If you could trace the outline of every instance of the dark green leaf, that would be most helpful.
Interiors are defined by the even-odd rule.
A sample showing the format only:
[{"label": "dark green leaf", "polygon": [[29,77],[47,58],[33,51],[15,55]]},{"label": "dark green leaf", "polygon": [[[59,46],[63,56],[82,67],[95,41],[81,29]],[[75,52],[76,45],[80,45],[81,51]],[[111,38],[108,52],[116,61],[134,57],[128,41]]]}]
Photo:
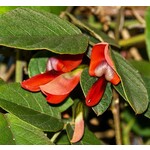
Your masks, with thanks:
[{"label": "dark green leaf", "polygon": [[11,131],[10,126],[6,120],[5,115],[4,116],[1,112],[0,115],[0,145],[14,145],[15,143],[13,135]]},{"label": "dark green leaf", "polygon": [[58,105],[54,106],[53,107],[57,110],[59,111],[57,112],[63,112],[73,105],[74,101],[73,102],[72,98],[68,97],[64,102]]},{"label": "dark green leaf", "polygon": [[[148,106],[148,98],[147,89],[145,87],[144,80],[143,82],[142,78],[137,70],[135,69],[117,53],[114,51],[112,51],[112,58],[115,64],[116,69],[121,79],[121,83],[122,87],[125,97],[125,98],[130,105],[137,114],[143,113],[147,108]],[[121,92],[117,91],[120,93],[123,91],[121,89]]]},{"label": "dark green leaf", "polygon": [[11,114],[7,114],[6,117],[6,119],[10,127],[11,133],[13,135],[13,139],[16,145],[21,145],[19,144],[24,145],[49,145],[53,144],[46,136],[46,134],[39,129],[21,120],[15,116]]},{"label": "dark green leaf", "polygon": [[145,29],[146,38],[147,52],[147,54],[150,61],[150,7],[147,8],[149,9],[147,9],[145,17],[146,21],[146,31]]},{"label": "dark green leaf", "polygon": [[138,135],[143,136],[141,137],[145,136],[143,137],[149,137],[150,133],[150,127],[149,129],[150,124],[150,120],[142,115],[136,116],[135,115],[133,112],[129,111],[129,109],[127,109],[123,111],[122,114],[122,118],[126,123],[127,121],[127,123],[126,127],[129,128],[129,125],[132,130],[132,132],[134,132]]},{"label": "dark green leaf", "polygon": [[[110,84],[108,82],[108,84],[106,88],[105,92],[102,98],[98,104],[98,106],[97,104],[94,108],[93,106],[92,108],[97,115],[101,115],[102,114],[107,110],[110,105],[112,97],[112,92]],[[96,82],[97,78],[93,77],[90,76],[88,72],[88,68],[86,68],[82,73],[80,82],[81,86],[82,89],[85,96],[86,96],[87,93],[94,83]]]},{"label": "dark green leaf", "polygon": [[45,131],[57,131],[63,128],[63,124],[60,119],[60,113],[54,108],[49,106],[46,101],[44,97],[41,93],[35,93],[29,92],[21,88],[20,84],[18,83],[7,84],[1,81],[0,86],[0,106],[5,110],[17,116],[21,119]]},{"label": "dark green leaf", "polygon": [[[99,145],[104,144],[99,140],[98,140],[92,132],[86,127],[85,128],[85,129],[83,137],[79,142],[72,144],[75,145]],[[68,124],[67,123],[66,130],[67,134],[69,139],[71,140],[73,133],[74,127],[72,125]]]},{"label": "dark green leaf", "polygon": [[0,15],[0,35],[1,33],[0,41],[0,45],[17,48],[19,49],[32,50],[36,50],[45,49],[51,51],[55,53],[65,54],[78,54],[83,53],[85,52],[88,45],[88,41],[87,37],[83,35],[79,29],[72,24],[67,21],[64,20],[53,14],[51,14],[47,12],[41,12],[36,10],[21,8],[17,8],[17,9],[10,11],[7,13]]},{"label": "dark green leaf", "polygon": [[149,100],[149,104],[148,108],[145,113],[144,115],[150,119],[150,77],[144,77],[143,75],[143,79],[145,83],[146,88],[147,88]]},{"label": "dark green leaf", "polygon": [[70,145],[70,141],[69,140],[66,132],[65,131],[64,129],[58,137],[57,136],[56,143],[58,145]]}]

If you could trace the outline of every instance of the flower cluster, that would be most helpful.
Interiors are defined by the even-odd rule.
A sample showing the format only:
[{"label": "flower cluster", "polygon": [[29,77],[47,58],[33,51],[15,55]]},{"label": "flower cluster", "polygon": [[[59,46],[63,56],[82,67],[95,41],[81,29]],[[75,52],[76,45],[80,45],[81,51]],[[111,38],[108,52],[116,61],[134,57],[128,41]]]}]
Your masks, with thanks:
[{"label": "flower cluster", "polygon": [[53,104],[57,104],[60,103],[66,99],[66,98],[69,94],[76,86],[79,82],[80,81],[80,77],[82,70],[81,68],[74,69],[79,66],[79,65],[82,61],[83,54],[75,55],[69,55],[65,54],[63,55],[59,55],[55,57],[50,57],[48,60],[45,72],[34,76],[28,79],[23,81],[21,84],[21,86],[25,89],[30,91],[35,92],[41,91],[45,96],[46,94],[46,99],[49,103]]},{"label": "flower cluster", "polygon": [[91,107],[96,105],[97,104],[98,104],[102,97],[106,88],[106,86],[108,81],[115,85],[116,85],[120,82],[120,78],[116,72],[114,64],[110,56],[110,52],[108,43],[99,43],[95,45],[94,45],[91,52],[91,58],[89,70],[89,73],[91,76],[98,77],[98,79],[93,85],[88,92],[88,93],[86,96],[86,105]]},{"label": "flower cluster", "polygon": [[[45,96],[46,94],[46,99],[49,103],[53,104],[57,104],[62,102],[68,97],[70,93],[76,86],[79,83],[81,74],[83,70],[83,68],[82,67],[78,67],[82,61],[83,55],[84,54],[79,54],[77,55],[59,55],[55,57],[51,57],[49,58],[47,63],[46,70],[43,74],[39,74],[32,77],[22,82],[21,85],[24,89],[34,92],[36,92],[41,91]],[[111,82],[112,84],[116,85],[120,82],[120,78],[116,72],[113,62],[110,56],[109,46],[108,43],[99,43],[95,45],[94,45],[91,52],[91,59],[89,68],[89,72],[90,76],[98,77],[98,79],[92,86],[89,90],[86,96],[86,105],[91,107],[97,105],[101,99],[104,93],[107,83],[107,82]],[[79,141],[82,137],[84,133],[84,124],[83,111],[81,106],[80,111],[80,113],[78,113],[75,119],[75,128],[73,136],[71,142],[73,143]]]}]

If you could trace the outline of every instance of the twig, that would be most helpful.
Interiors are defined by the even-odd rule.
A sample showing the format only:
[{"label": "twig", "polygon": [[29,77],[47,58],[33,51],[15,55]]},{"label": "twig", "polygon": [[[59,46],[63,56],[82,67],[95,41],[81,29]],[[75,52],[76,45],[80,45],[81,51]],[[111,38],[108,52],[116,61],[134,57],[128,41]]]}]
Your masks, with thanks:
[{"label": "twig", "polygon": [[114,120],[115,131],[116,143],[117,145],[121,145],[122,143],[121,130],[120,121],[120,117],[119,102],[119,97],[115,90],[113,90],[113,97],[112,108],[112,112]]},{"label": "twig", "polygon": [[135,11],[134,7],[130,7],[131,10],[133,14],[139,22],[145,26],[145,20],[136,12],[138,11]]},{"label": "twig", "polygon": [[8,81],[11,76],[15,70],[15,64],[12,64],[9,69],[6,73],[4,77],[3,76],[4,81]]},{"label": "twig", "polygon": [[124,11],[124,7],[121,7],[119,10],[117,17],[116,23],[115,34],[115,40],[118,41],[119,39],[119,34],[123,26],[124,22],[124,13],[123,15]]},{"label": "twig", "polygon": [[55,133],[50,140],[53,144],[57,138],[60,134],[62,130],[60,131]]},{"label": "twig", "polygon": [[91,29],[87,26],[85,25],[80,21],[74,17],[74,16],[67,12],[64,12],[64,14],[70,18],[74,24],[81,28],[86,30],[89,31],[90,34],[94,37],[100,41],[104,41],[102,37],[96,33]]},{"label": "twig", "polygon": [[135,47],[131,47],[133,48],[130,48],[129,52],[134,59],[138,61],[142,60],[142,58],[137,48]]},{"label": "twig", "polygon": [[141,34],[136,36],[135,36],[128,39],[123,40],[119,40],[119,45],[123,47],[128,46],[134,46],[132,45],[136,44],[140,42],[144,42],[145,40],[145,34]]}]

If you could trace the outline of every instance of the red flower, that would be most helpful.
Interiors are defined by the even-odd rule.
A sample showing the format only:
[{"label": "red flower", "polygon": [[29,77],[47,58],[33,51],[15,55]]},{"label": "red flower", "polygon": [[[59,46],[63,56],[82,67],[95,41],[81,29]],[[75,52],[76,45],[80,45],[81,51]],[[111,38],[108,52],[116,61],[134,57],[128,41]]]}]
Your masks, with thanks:
[{"label": "red flower", "polygon": [[47,96],[47,98],[46,98],[48,102],[53,104],[57,104],[63,101],[76,86],[79,82],[81,73],[83,69],[81,68],[74,69],[81,63],[83,56],[82,54],[76,55],[69,55],[65,54],[63,55],[59,55],[55,57],[50,57],[47,63],[46,71],[45,73],[36,75],[22,82],[21,85],[24,89],[34,92],[43,91],[41,92]]},{"label": "red flower", "polygon": [[99,102],[102,97],[106,87],[107,83],[107,81],[111,82],[112,84],[116,85],[120,82],[120,78],[117,73],[116,73],[114,64],[110,56],[109,46],[108,43],[99,43],[95,45],[94,46],[92,49],[91,56],[91,60],[89,70],[89,74],[92,76],[99,77],[99,78],[93,85],[88,92],[86,98],[86,102],[87,106],[95,106]]}]

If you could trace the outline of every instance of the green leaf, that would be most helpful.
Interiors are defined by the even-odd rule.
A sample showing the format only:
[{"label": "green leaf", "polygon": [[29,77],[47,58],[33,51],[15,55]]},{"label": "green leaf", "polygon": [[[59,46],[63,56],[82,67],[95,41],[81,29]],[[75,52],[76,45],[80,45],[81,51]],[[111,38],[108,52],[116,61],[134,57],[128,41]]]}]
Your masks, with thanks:
[{"label": "green leaf", "polygon": [[42,73],[46,71],[46,64],[48,60],[48,58],[55,54],[50,53],[52,52],[46,51],[41,51],[39,52],[38,52],[31,58],[29,63],[28,68],[29,77],[31,77],[38,74]]},{"label": "green leaf", "polygon": [[0,84],[0,107],[1,107],[5,110],[15,115],[21,119],[45,131],[52,131],[54,132],[59,130],[63,128],[63,123],[60,119],[60,113],[54,108],[47,104],[47,103],[44,97],[41,93],[35,93],[29,92],[21,88],[20,84],[18,83],[7,84],[1,81]]},{"label": "green leaf", "polygon": [[17,8],[17,6],[0,6],[0,14],[2,14]]},{"label": "green leaf", "polygon": [[[98,104],[99,105],[97,105],[91,108],[94,110],[94,111],[98,116],[103,114],[108,108],[110,105],[112,97],[112,92],[110,84],[108,82],[106,89],[102,98]],[[95,82],[96,82],[97,78],[93,77],[90,76],[88,72],[88,68],[86,68],[82,73],[80,82],[81,86],[82,89],[85,96],[87,95],[85,94],[87,94],[89,90]]]},{"label": "green leaf", "polygon": [[[112,58],[115,64],[116,69],[121,79],[121,85],[125,96],[124,96],[127,101],[133,109],[134,110],[136,114],[140,114],[144,112],[147,109],[148,105],[148,98],[147,89],[145,87],[144,80],[143,82],[142,78],[137,70],[135,69],[124,59],[118,53],[114,51],[112,51]],[[119,90],[118,92],[120,93]],[[118,91],[118,88],[117,89]],[[122,93],[122,90],[121,91]]]},{"label": "green leaf", "polygon": [[[11,132],[11,133],[13,136],[12,140],[14,141],[16,145],[49,145],[53,144],[48,137],[47,138],[45,133],[44,135],[44,132],[28,123],[21,120],[15,116],[11,114],[7,114],[6,116],[5,114],[5,120],[9,125],[9,129]],[[5,144],[7,144],[6,142]]]},{"label": "green leaf", "polygon": [[128,110],[130,109],[127,109],[123,111],[122,114],[122,118],[126,123],[127,121],[126,127],[130,128],[129,127],[129,125],[131,129],[132,127],[132,132],[135,132],[137,136],[138,135],[139,135],[143,137],[149,137],[150,133],[150,127],[149,129],[150,124],[150,120],[147,118],[141,115],[135,117],[135,114],[132,112]]},{"label": "green leaf", "polygon": [[148,7],[148,8],[145,15],[146,25],[146,31],[145,29],[146,38],[147,52],[147,54],[150,61],[150,39],[149,41],[150,37],[150,27],[149,29],[150,25],[150,7]]},{"label": "green leaf", "polygon": [[145,83],[146,88],[147,88],[149,100],[149,104],[148,108],[144,114],[144,115],[150,119],[150,77],[144,77],[143,75],[143,79]]},{"label": "green leaf", "polygon": [[74,102],[71,97],[68,97],[64,102],[58,105],[54,106],[51,107],[55,108],[58,112],[63,112],[73,105]]},{"label": "green leaf", "polygon": [[61,13],[59,12],[66,11],[64,10],[68,7],[64,6],[0,6],[0,14],[2,14],[6,12],[10,11],[17,8],[18,7],[27,8],[31,8],[37,10],[41,10],[45,11],[59,15]]},{"label": "green leaf", "polygon": [[[85,128],[85,129],[83,137],[79,142],[71,144],[74,145],[99,145],[104,144],[98,139],[97,139],[95,135],[86,127]],[[69,140],[71,140],[73,133],[74,128],[73,125],[69,124],[67,124],[66,129],[66,130]]]},{"label": "green leaf", "polygon": [[67,134],[65,130],[64,129],[58,137],[57,136],[56,143],[58,145],[70,145],[70,142],[68,138]]},{"label": "green leaf", "polygon": [[78,54],[83,53],[85,52],[88,45],[88,41],[87,37],[83,35],[79,29],[72,24],[67,21],[64,20],[53,14],[47,13],[49,12],[40,11],[24,8],[17,8],[17,9],[10,11],[7,13],[0,15],[0,34],[1,36],[0,41],[0,45],[21,49],[30,50],[36,50],[45,49],[51,51],[55,53],[64,54]]},{"label": "green leaf", "polygon": [[13,135],[10,129],[10,127],[7,121],[6,122],[5,114],[4,116],[1,112],[0,114],[0,145],[14,145],[15,143],[14,138],[13,140]]},{"label": "green leaf", "polygon": [[150,77],[150,62],[143,60],[139,61],[131,60],[132,61],[128,61],[140,72],[140,74],[145,76]]}]

